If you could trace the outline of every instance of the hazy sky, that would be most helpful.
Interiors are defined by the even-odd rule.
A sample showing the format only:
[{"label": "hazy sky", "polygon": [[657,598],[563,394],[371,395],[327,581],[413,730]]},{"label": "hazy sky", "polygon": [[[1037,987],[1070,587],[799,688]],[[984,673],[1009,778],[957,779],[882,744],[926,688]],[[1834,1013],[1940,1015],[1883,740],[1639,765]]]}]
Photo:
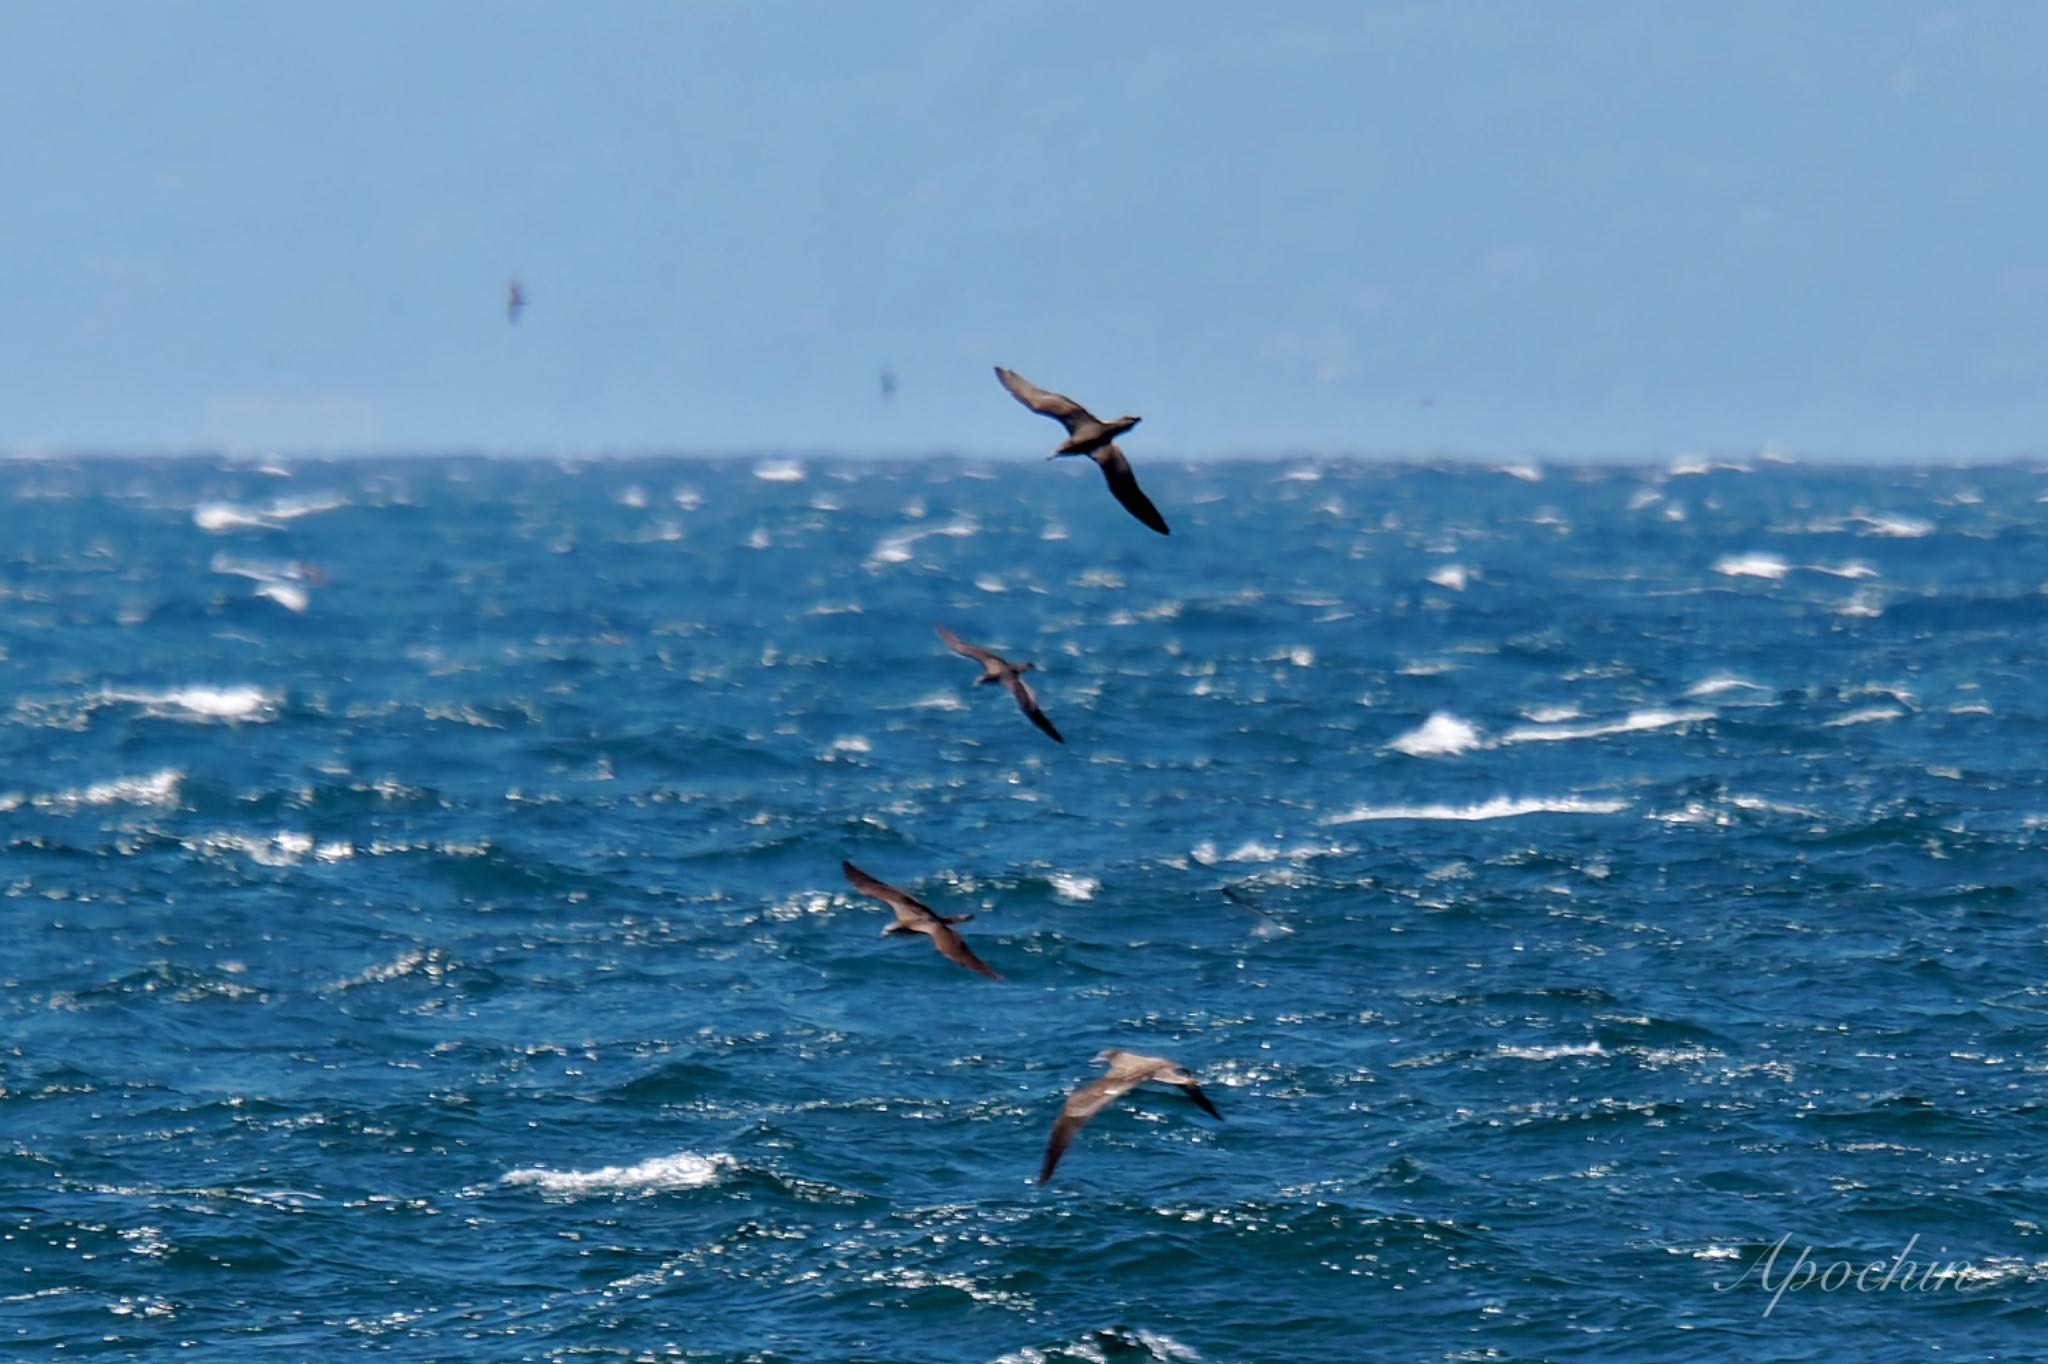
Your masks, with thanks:
[{"label": "hazy sky", "polygon": [[[1639,455],[1775,447],[1808,456],[2003,456],[2048,444],[2048,3],[1851,0],[1423,0],[1419,3],[782,2],[684,3],[11,3],[0,7],[0,448],[725,452],[773,450],[1044,455],[1059,433],[1002,394],[988,368],[1002,362],[1107,414],[1143,413],[1132,456],[1286,452]],[[521,326],[506,323],[504,285],[516,273],[531,301]]]}]

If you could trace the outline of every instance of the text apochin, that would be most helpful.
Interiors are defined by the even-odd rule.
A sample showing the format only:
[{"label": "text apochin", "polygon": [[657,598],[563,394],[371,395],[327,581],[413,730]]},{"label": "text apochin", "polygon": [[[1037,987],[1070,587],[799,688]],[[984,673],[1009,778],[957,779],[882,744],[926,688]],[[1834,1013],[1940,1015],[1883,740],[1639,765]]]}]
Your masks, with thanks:
[{"label": "text apochin", "polygon": [[1787,1232],[1732,1283],[1714,1283],[1715,1291],[1728,1292],[1754,1277],[1759,1288],[1772,1295],[1762,1314],[1768,1319],[1786,1292],[1816,1288],[1827,1293],[1852,1288],[1859,1292],[1972,1292],[1996,1277],[1976,1273],[1967,1261],[1941,1263],[1931,1259],[1923,1264],[1909,1258],[1919,1239],[1916,1233],[1890,1261],[1873,1261],[1860,1266],[1846,1259],[1823,1263],[1814,1259],[1812,1246],[1799,1248],[1779,1276],[1779,1259],[1787,1250],[1791,1235]]}]

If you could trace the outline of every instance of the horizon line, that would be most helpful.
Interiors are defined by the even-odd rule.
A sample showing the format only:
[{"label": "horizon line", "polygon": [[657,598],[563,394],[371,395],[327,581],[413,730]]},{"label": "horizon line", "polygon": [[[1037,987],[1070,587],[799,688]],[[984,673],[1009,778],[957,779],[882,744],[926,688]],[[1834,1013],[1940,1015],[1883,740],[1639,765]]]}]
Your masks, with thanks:
[{"label": "horizon line", "polygon": [[[212,459],[228,463],[444,461],[679,463],[717,463],[813,461],[828,464],[940,462],[967,464],[1027,464],[1044,462],[1044,455],[951,450],[741,449],[722,451],[679,448],[626,447],[575,449],[344,447],[310,448],[193,445],[126,450],[94,445],[53,446],[31,444],[0,447],[0,463],[103,461],[177,462]],[[1637,468],[1699,466],[1698,472],[1763,466],[1869,468],[1996,468],[2048,461],[2042,450],[1953,453],[1790,452],[1766,446],[1738,450],[1707,447],[1661,453],[1512,451],[1508,453],[1443,450],[1416,452],[1311,449],[1186,455],[1150,452],[1138,463],[1186,465],[1303,462],[1393,466],[1460,465]]]}]

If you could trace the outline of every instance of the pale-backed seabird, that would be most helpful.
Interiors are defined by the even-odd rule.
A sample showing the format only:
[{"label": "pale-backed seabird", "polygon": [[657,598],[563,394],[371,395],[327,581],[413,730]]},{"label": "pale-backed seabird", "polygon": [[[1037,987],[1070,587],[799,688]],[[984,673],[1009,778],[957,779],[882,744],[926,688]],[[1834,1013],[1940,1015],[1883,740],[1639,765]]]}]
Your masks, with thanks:
[{"label": "pale-backed seabird", "polygon": [[997,365],[994,372],[1003,386],[1027,408],[1061,422],[1069,435],[1050,458],[1084,454],[1092,457],[1101,469],[1113,495],[1138,520],[1160,534],[1171,534],[1165,520],[1139,487],[1128,462],[1113,440],[1139,423],[1141,418],[1127,415],[1105,423],[1067,397],[1038,388],[1013,372]]},{"label": "pale-backed seabird", "polygon": [[1038,706],[1034,695],[1019,674],[1036,668],[1031,662],[1013,664],[992,652],[967,643],[943,627],[935,624],[934,629],[945,644],[954,651],[980,663],[984,669],[984,675],[976,681],[976,685],[1000,682],[1010,691],[1024,715],[1035,725],[1056,741],[1064,743],[1064,739]]},{"label": "pale-backed seabird", "polygon": [[1003,978],[974,955],[951,925],[971,919],[973,914],[942,916],[903,890],[872,877],[848,861],[842,860],[842,870],[850,884],[862,894],[882,901],[895,912],[896,922],[883,930],[883,935],[924,933],[929,936],[937,950],[950,960],[997,980]]},{"label": "pale-backed seabird", "polygon": [[1111,1102],[1144,1082],[1155,1081],[1179,1086],[1195,1104],[1220,1121],[1222,1117],[1191,1075],[1169,1059],[1141,1055],[1113,1049],[1100,1052],[1093,1060],[1108,1067],[1107,1074],[1075,1090],[1066,1101],[1050,1135],[1038,1180],[1041,1185],[1049,1181],[1060,1159],[1082,1126]]}]

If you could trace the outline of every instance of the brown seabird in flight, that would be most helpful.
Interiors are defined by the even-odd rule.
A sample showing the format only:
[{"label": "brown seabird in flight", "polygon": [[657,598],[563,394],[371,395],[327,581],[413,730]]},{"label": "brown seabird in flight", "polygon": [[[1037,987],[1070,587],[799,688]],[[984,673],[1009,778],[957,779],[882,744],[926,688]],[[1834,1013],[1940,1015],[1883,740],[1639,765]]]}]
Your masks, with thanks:
[{"label": "brown seabird in flight", "polygon": [[943,627],[935,624],[934,629],[945,644],[955,652],[979,662],[984,669],[984,675],[976,681],[976,685],[1000,682],[1010,691],[1024,715],[1035,725],[1054,740],[1064,743],[1064,739],[1038,706],[1034,695],[1019,674],[1036,668],[1031,662],[1013,664],[992,652],[967,643]]},{"label": "brown seabird in flight", "polygon": [[973,915],[942,916],[901,889],[878,880],[847,861],[842,860],[842,869],[849,883],[862,894],[882,901],[894,911],[897,921],[883,930],[883,935],[922,933],[928,935],[939,952],[954,962],[997,980],[1004,979],[973,954],[951,925],[971,919]]},{"label": "brown seabird in flight", "polygon": [[1113,440],[1139,423],[1140,417],[1126,416],[1104,423],[1068,397],[1041,389],[1011,371],[997,365],[994,372],[1004,387],[1026,407],[1059,421],[1069,434],[1050,459],[1066,455],[1089,455],[1099,465],[1113,495],[1138,520],[1160,534],[1171,534],[1166,522],[1140,488],[1126,459]]},{"label": "brown seabird in flight", "polygon": [[1169,1059],[1141,1055],[1113,1049],[1100,1052],[1093,1060],[1110,1068],[1105,1075],[1074,1091],[1067,1100],[1051,1132],[1038,1180],[1041,1185],[1048,1183],[1058,1162],[1082,1126],[1111,1102],[1141,1084],[1151,1080],[1180,1086],[1192,1101],[1221,1122],[1222,1117],[1191,1075]]}]

